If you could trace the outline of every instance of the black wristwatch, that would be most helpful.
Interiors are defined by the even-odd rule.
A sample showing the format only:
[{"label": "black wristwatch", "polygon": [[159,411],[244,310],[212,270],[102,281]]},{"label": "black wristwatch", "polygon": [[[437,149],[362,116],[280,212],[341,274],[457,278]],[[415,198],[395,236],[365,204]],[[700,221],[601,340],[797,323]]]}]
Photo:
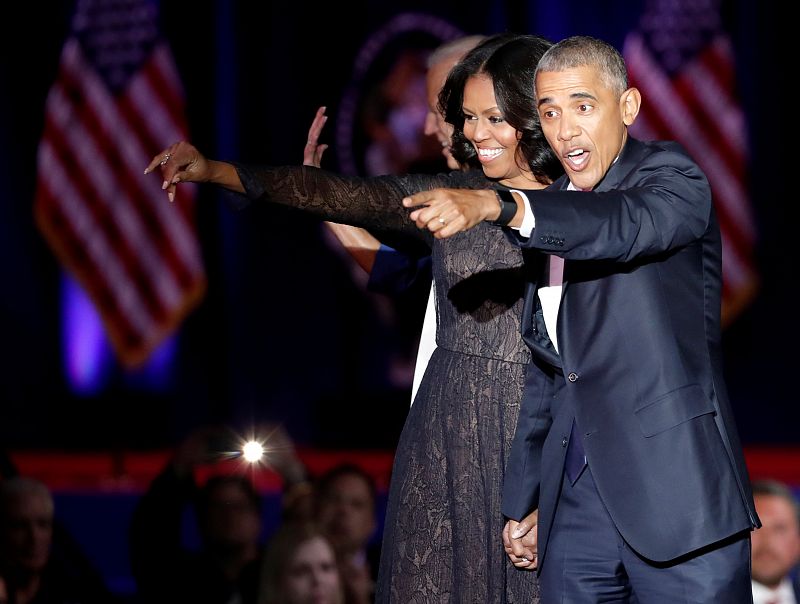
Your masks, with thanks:
[{"label": "black wristwatch", "polygon": [[497,219],[489,222],[494,225],[499,226],[507,226],[514,217],[517,211],[517,203],[511,191],[503,189],[495,191],[500,207],[500,212]]}]

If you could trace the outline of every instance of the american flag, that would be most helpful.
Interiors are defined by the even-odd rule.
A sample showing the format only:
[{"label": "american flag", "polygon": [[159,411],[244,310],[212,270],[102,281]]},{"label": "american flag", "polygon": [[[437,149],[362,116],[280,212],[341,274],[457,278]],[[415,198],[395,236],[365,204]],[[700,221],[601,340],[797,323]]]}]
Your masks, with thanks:
[{"label": "american flag", "polygon": [[118,358],[125,367],[138,367],[202,298],[207,283],[193,216],[195,187],[179,187],[174,204],[167,203],[158,178],[147,178],[141,173],[153,155],[166,146],[187,136],[182,88],[169,48],[159,35],[157,4],[146,0],[78,0],[71,31],[62,51],[58,75],[48,94],[45,109],[45,124],[38,150],[38,170],[35,215],[38,226],[59,259],[85,289],[99,312]]},{"label": "american flag", "polygon": [[753,256],[756,234],[748,193],[747,170],[748,160],[746,122],[736,94],[734,59],[730,40],[722,26],[719,2],[715,0],[647,0],[638,28],[627,35],[623,51],[628,67],[632,86],[638,87],[644,96],[641,111],[631,131],[634,136],[644,139],[671,139],[680,142],[700,165],[709,179],[720,224],[723,247],[723,324],[727,324],[751,301],[758,287],[758,277]]}]

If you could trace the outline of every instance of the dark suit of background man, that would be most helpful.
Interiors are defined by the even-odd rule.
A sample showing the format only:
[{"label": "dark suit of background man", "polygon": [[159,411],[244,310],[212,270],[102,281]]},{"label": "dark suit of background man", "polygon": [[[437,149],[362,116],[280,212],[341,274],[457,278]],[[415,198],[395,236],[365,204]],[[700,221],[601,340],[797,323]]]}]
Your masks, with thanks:
[{"label": "dark suit of background man", "polygon": [[[655,604],[752,602],[749,567],[751,529],[759,524],[740,445],[722,377],[720,342],[721,243],[707,178],[676,143],[642,143],[626,135],[642,102],[638,90],[628,87],[625,63],[617,51],[600,40],[577,36],[554,45],[539,62],[535,78],[537,103],[544,133],[567,173],[547,190],[497,198],[486,192],[442,190],[413,197],[406,205],[427,205],[411,216],[443,238],[484,219],[519,228],[518,241],[526,250],[533,279],[527,290],[522,332],[540,370],[530,370],[513,445],[507,465],[503,509],[509,519],[503,537],[508,555],[518,568],[534,568],[538,564],[543,603],[637,602]],[[452,220],[454,205],[460,208],[463,221]],[[447,226],[434,218],[447,209]]]}]

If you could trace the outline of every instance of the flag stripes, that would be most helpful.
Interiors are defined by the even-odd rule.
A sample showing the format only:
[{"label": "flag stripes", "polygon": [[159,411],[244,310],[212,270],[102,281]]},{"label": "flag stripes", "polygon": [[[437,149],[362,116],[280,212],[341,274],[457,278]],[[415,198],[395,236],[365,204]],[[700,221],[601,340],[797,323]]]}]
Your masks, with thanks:
[{"label": "flag stripes", "polygon": [[193,218],[194,185],[181,186],[172,205],[168,203],[157,179],[144,177],[141,172],[155,152],[177,140],[187,138],[183,99],[179,79],[166,44],[158,38],[142,46],[142,60],[134,66],[118,47],[97,45],[88,54],[84,42],[101,40],[112,13],[114,28],[125,27],[124,12],[146,9],[151,22],[132,19],[129,24],[134,38],[138,27],[146,36],[155,32],[155,8],[145,1],[84,0],[78,3],[72,34],[63,47],[58,76],[49,92],[45,107],[45,126],[38,152],[38,179],[35,206],[36,222],[56,254],[86,290],[99,312],[121,363],[132,368],[145,361],[154,348],[174,330],[205,292],[205,275]]},{"label": "flag stripes", "polygon": [[751,299],[757,288],[758,279],[753,257],[756,233],[748,192],[747,171],[747,146],[744,116],[734,96],[734,76],[732,51],[728,38],[720,32],[711,36],[701,49],[672,72],[668,71],[648,43],[644,32],[634,31],[627,36],[624,49],[631,85],[641,89],[644,98],[640,113],[631,130],[633,135],[643,139],[668,139],[680,142],[704,170],[710,182],[721,230],[723,250],[723,321],[728,324]]}]

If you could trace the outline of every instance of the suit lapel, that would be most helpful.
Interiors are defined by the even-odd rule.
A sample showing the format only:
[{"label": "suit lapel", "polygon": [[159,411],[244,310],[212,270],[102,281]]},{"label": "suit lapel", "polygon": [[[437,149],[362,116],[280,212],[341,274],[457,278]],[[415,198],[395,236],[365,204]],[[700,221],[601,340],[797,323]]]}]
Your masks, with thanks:
[{"label": "suit lapel", "polygon": [[611,167],[606,175],[600,183],[593,189],[598,192],[602,192],[617,189],[627,176],[631,173],[632,169],[636,166],[646,150],[646,146],[639,141],[629,136],[618,159]]}]

